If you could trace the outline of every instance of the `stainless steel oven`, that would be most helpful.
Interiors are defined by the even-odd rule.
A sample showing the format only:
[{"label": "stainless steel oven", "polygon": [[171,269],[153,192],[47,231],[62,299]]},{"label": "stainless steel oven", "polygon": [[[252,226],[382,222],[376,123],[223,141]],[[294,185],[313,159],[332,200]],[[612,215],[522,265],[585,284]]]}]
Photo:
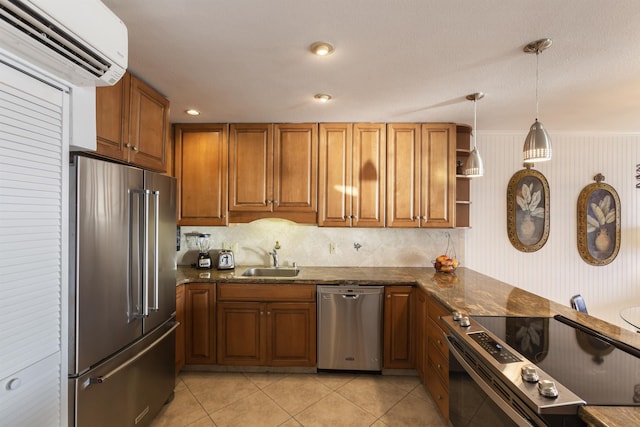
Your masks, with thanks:
[{"label": "stainless steel oven", "polygon": [[584,426],[578,415],[578,408],[583,404],[628,406],[637,406],[639,401],[634,394],[640,383],[640,350],[613,340],[561,316],[552,318],[538,317],[472,317],[451,316],[443,319],[449,328],[450,370],[449,375],[450,419],[453,426],[489,425],[496,426]]},{"label": "stainless steel oven", "polygon": [[[509,426],[576,426],[581,424],[577,415],[578,407],[585,402],[519,354],[496,336],[483,328],[473,319],[463,318],[462,323],[469,321],[469,326],[460,326],[460,321],[454,321],[452,317],[444,319],[451,331],[448,340],[450,355],[450,420],[454,427],[474,425]],[[551,385],[550,381],[556,387],[549,392],[550,396],[544,396],[545,389],[539,388],[539,384]],[[528,369],[535,370],[536,377],[529,381],[522,377]]]}]

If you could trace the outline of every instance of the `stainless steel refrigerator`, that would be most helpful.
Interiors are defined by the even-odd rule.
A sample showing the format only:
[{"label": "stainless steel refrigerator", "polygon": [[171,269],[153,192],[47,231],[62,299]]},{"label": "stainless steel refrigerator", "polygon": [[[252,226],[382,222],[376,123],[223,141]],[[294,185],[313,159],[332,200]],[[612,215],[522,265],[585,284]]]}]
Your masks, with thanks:
[{"label": "stainless steel refrigerator", "polygon": [[69,424],[80,426],[143,426],[149,424],[165,402],[172,398],[175,384],[175,280],[176,186],[174,178],[128,166],[82,156],[72,156],[70,168],[70,240],[69,361]]}]

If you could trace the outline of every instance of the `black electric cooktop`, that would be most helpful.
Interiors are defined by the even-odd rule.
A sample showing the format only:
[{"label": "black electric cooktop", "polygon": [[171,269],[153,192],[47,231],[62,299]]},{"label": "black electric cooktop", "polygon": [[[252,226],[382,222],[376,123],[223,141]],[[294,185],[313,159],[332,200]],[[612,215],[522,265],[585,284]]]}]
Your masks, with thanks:
[{"label": "black electric cooktop", "polygon": [[591,405],[640,406],[640,350],[612,340],[560,316],[555,318],[531,317],[471,316],[476,321],[522,355],[545,371],[570,390]]}]

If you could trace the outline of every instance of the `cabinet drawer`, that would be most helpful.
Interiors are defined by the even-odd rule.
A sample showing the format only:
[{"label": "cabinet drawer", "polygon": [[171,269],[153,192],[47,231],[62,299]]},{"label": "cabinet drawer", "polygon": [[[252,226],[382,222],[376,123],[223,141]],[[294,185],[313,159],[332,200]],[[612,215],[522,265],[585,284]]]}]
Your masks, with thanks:
[{"label": "cabinet drawer", "polygon": [[428,360],[427,364],[428,376],[432,376],[435,372],[443,384],[448,390],[449,375],[448,371],[449,367],[448,359],[443,356],[438,350],[429,343]]},{"label": "cabinet drawer", "polygon": [[426,378],[426,386],[430,393],[440,412],[447,421],[449,418],[449,401],[448,388],[441,382],[440,377],[433,372],[429,371]]},{"label": "cabinet drawer", "polygon": [[447,330],[445,323],[440,320],[440,317],[445,316],[451,315],[451,312],[431,296],[428,300],[428,315],[433,321],[437,323],[442,330]]},{"label": "cabinet drawer", "polygon": [[267,284],[224,283],[223,283],[217,285],[218,296],[218,301],[281,301],[314,302],[316,294],[316,285]]},{"label": "cabinet drawer", "polygon": [[446,340],[440,327],[430,318],[427,323],[428,335],[428,340],[429,352],[432,348],[442,354],[447,361],[449,352]]}]

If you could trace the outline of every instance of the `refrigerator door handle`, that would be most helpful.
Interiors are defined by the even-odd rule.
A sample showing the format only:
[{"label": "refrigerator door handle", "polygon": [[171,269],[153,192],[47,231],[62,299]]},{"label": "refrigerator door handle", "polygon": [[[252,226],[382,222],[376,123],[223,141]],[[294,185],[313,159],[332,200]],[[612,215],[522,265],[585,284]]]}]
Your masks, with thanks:
[{"label": "refrigerator door handle", "polygon": [[[139,259],[140,255],[144,255],[140,249],[140,223],[144,220],[140,218],[140,201],[145,199],[145,191],[138,189],[130,189],[129,194],[129,256],[128,277],[127,284],[129,308],[129,319],[141,318],[145,316],[146,298],[142,299],[141,291],[145,289],[144,280],[144,271],[141,272],[139,262],[134,262],[134,257]],[[133,265],[137,265],[137,271],[133,272]],[[133,278],[135,274],[136,279],[134,288]],[[136,198],[139,203],[133,203]],[[135,305],[136,310],[132,309]],[[133,212],[137,212],[136,216]],[[137,217],[137,221],[133,220]],[[136,298],[134,303],[134,295]],[[134,236],[136,240],[134,243]]]},{"label": "refrigerator door handle", "polygon": [[154,260],[154,269],[153,280],[154,292],[153,305],[150,309],[153,311],[159,311],[159,237],[159,223],[160,217],[159,213],[160,209],[160,191],[152,191],[151,195],[154,195],[155,202],[154,217],[154,249],[153,254]]},{"label": "refrigerator door handle", "polygon": [[143,232],[143,281],[142,279],[143,287],[143,316],[148,317],[150,313],[149,300],[149,233],[149,196],[151,192],[148,190],[144,190],[144,199]]},{"label": "refrigerator door handle", "polygon": [[171,328],[162,335],[151,344],[143,350],[117,367],[106,374],[96,377],[91,377],[88,382],[90,384],[85,384],[85,387],[91,384],[101,384],[103,383],[123,369],[132,364],[151,350],[156,346],[174,331],[181,323],[175,321]]}]

